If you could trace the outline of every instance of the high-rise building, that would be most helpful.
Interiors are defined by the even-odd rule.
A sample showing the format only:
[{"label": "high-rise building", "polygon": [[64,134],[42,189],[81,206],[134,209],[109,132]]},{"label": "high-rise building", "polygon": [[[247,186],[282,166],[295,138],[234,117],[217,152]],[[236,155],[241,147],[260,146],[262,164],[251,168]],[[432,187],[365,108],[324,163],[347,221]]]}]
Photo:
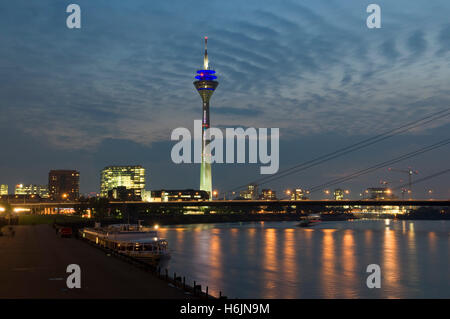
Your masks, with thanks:
[{"label": "high-rise building", "polygon": [[101,173],[101,184],[100,197],[107,197],[109,191],[119,187],[124,187],[128,190],[131,190],[133,192],[133,196],[138,197],[142,197],[142,192],[145,188],[145,169],[140,165],[135,166],[109,166],[104,168]]},{"label": "high-rise building", "polygon": [[37,195],[42,198],[49,198],[49,190],[47,185],[38,185],[30,184],[26,185],[24,184],[17,184],[15,187],[15,195]]},{"label": "high-rise building", "polygon": [[51,170],[49,173],[49,190],[50,198],[55,201],[60,200],[77,200],[79,197],[79,172],[75,170]]},{"label": "high-rise building", "polygon": [[205,37],[205,48],[203,69],[197,71],[197,75],[194,77],[198,80],[194,81],[194,85],[202,99],[202,143],[201,165],[200,178],[200,190],[204,190],[209,194],[209,198],[212,199],[212,184],[211,161],[210,136],[209,134],[210,122],[210,118],[209,101],[219,83],[216,79],[215,71],[209,68],[209,64],[207,50],[207,37]]},{"label": "high-rise building", "polygon": [[0,195],[8,195],[8,185],[6,184],[1,184],[0,187]]}]

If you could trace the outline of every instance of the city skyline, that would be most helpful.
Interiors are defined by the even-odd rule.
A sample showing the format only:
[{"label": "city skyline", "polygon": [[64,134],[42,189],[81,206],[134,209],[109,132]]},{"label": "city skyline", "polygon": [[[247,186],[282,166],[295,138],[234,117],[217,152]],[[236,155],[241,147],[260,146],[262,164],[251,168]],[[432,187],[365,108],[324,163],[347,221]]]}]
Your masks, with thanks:
[{"label": "city skyline", "polygon": [[[142,309],[147,314],[157,309],[170,318],[282,317],[332,301],[330,312],[348,314],[348,302],[384,300],[405,310],[404,304],[390,300],[436,301],[450,298],[450,0],[376,0],[277,0],[217,1],[79,0],[67,2],[47,0],[0,1],[0,257],[0,298],[15,308],[24,301],[49,311],[58,303],[65,310],[81,309],[85,315],[95,308],[104,313]],[[377,311],[387,312],[386,306],[376,306]]]},{"label": "city skyline", "polygon": [[[201,10],[204,14],[214,14],[221,27],[209,22],[202,26],[188,21],[199,13],[188,8],[175,10],[166,4],[149,4],[139,1],[127,5],[114,0],[104,9],[83,0],[80,4],[89,14],[80,30],[69,30],[52,17],[65,5],[51,5],[47,2],[31,3],[19,1],[8,5],[9,15],[0,24],[5,33],[5,46],[0,53],[2,64],[2,108],[9,117],[0,119],[0,132],[11,137],[0,142],[4,152],[0,160],[1,184],[8,184],[10,189],[18,183],[42,184],[49,169],[61,167],[81,171],[81,194],[98,190],[98,173],[104,166],[141,164],[152,172],[150,189],[198,188],[198,165],[175,165],[170,162],[170,130],[199,120],[198,97],[191,85],[192,70],[198,69],[200,52],[199,41],[206,34],[214,45],[214,67],[221,75],[221,94],[216,96],[211,110],[216,126],[269,127],[280,126],[280,170],[409,122],[448,106],[450,101],[448,86],[449,25],[443,9],[450,7],[446,1],[437,1],[427,6],[400,1],[393,3],[383,1],[383,29],[370,31],[364,27],[365,9],[363,3],[330,1],[327,5],[310,3],[300,5],[288,0],[284,6],[270,4],[264,10],[251,3],[245,16],[233,15],[233,5],[206,4]],[[265,186],[280,190],[297,187],[308,188],[434,142],[446,136],[450,128],[446,118],[380,144]],[[260,178],[256,165],[214,165],[214,189],[222,191]],[[414,167],[424,176],[434,173],[436,168],[444,168],[450,152],[444,148],[398,164],[399,169]],[[379,185],[381,179],[399,185],[403,176],[382,170],[339,186],[354,192]],[[431,187],[438,198],[449,198],[450,191],[446,176],[415,186],[423,198]],[[140,12],[132,24],[120,14],[122,9],[128,12]],[[40,19],[22,10],[25,5],[33,11],[51,13]],[[134,30],[156,30],[147,38]],[[167,95],[161,94],[161,87],[172,87]],[[284,81],[292,85],[281,87],[273,84]],[[58,73],[65,73],[65,78],[57,83]],[[10,50],[15,45],[25,48],[21,51]],[[32,39],[21,36],[26,32],[32,32]],[[163,22],[168,16],[173,23]],[[185,28],[176,28],[180,22]]]}]

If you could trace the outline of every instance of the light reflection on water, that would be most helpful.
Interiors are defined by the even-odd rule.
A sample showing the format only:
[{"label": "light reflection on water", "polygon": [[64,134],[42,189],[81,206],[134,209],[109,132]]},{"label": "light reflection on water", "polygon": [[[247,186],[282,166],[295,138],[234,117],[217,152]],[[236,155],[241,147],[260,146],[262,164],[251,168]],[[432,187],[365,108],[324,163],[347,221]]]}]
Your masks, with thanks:
[{"label": "light reflection on water", "polygon": [[[169,265],[169,271],[185,276],[188,283],[196,282],[208,286],[211,294],[218,295],[220,291],[231,298],[450,298],[450,276],[448,271],[450,264],[450,221],[408,221],[361,220],[348,222],[324,222],[311,228],[296,228],[297,222],[270,222],[206,224],[160,227],[159,234],[168,239],[172,255]],[[370,264],[381,265],[382,279],[381,289],[369,289],[366,285],[366,267]]]}]

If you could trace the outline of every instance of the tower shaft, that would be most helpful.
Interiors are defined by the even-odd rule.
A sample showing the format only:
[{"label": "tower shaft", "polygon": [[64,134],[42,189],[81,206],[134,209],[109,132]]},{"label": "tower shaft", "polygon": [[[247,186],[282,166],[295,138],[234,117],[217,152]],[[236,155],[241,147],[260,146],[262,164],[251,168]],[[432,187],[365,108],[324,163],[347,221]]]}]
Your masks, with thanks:
[{"label": "tower shaft", "polygon": [[200,189],[208,192],[211,199],[212,191],[212,184],[211,161],[210,136],[209,133],[208,128],[210,128],[210,121],[209,98],[203,101],[203,105],[202,128],[202,153],[201,157],[202,161],[201,163],[200,178]]}]

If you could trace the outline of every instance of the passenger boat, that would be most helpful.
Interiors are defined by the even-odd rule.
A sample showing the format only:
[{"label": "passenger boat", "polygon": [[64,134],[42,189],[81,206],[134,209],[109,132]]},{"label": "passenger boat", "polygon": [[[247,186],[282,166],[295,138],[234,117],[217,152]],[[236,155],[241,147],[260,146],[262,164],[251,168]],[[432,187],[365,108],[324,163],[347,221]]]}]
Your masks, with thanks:
[{"label": "passenger boat", "polygon": [[171,258],[168,250],[168,244],[166,240],[158,237],[157,231],[148,227],[144,227],[139,224],[117,224],[101,227],[97,224],[95,228],[85,228],[80,230],[80,236],[88,241],[95,242],[97,245],[108,248],[150,264],[159,265]]},{"label": "passenger boat", "polygon": [[297,226],[300,227],[308,227],[316,225],[321,222],[319,221],[321,220],[313,219],[306,219],[308,220],[304,220],[300,222]]}]

